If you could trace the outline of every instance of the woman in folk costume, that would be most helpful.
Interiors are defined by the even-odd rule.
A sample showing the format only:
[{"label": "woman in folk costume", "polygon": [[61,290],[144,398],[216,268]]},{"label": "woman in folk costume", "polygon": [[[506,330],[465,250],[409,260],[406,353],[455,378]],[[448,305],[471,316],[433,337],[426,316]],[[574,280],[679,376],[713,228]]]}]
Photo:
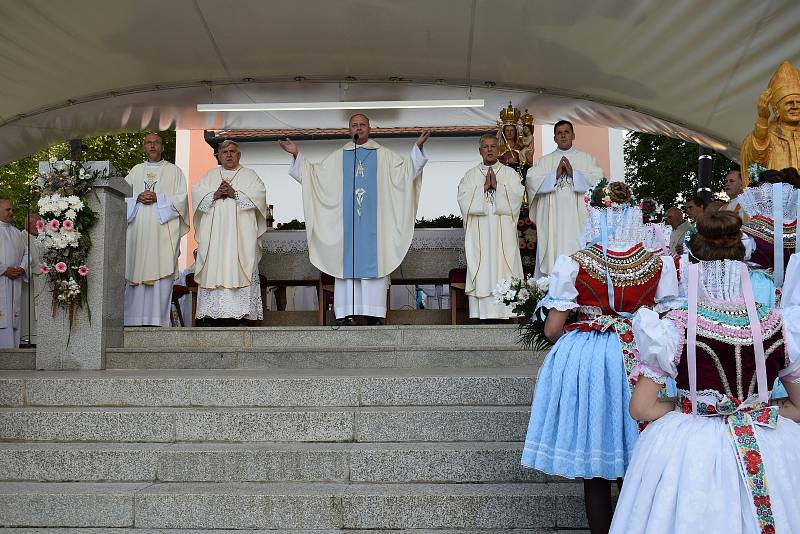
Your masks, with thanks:
[{"label": "woman in folk costume", "polygon": [[[612,517],[611,482],[623,476],[639,433],[637,422],[628,415],[627,408],[631,393],[628,376],[636,364],[636,352],[630,318],[637,309],[674,298],[678,290],[675,264],[671,256],[660,257],[646,250],[642,244],[644,229],[641,209],[636,206],[628,186],[621,182],[609,183],[604,179],[585,195],[588,205],[587,233],[593,244],[570,256],[559,256],[551,274],[548,294],[539,305],[549,309],[544,329],[546,336],[556,342],[544,362],[538,376],[522,461],[523,465],[550,474],[583,479],[587,518],[593,533],[607,532]],[[579,321],[565,327],[569,314],[577,311]]]},{"label": "woman in folk costume", "polygon": [[[738,198],[741,206],[750,219],[742,228],[743,233],[754,242],[754,249],[749,258],[750,263],[763,269],[772,270],[776,287],[782,287],[785,269],[792,254],[798,250],[798,243],[796,238],[798,213],[800,213],[800,199],[797,188],[800,187],[800,179],[794,169],[785,169],[786,172],[774,170],[751,171],[751,175],[754,180]],[[776,242],[781,242],[783,246],[775,246]],[[774,224],[780,220],[783,224]]]},{"label": "woman in folk costume", "polygon": [[[800,427],[800,321],[800,257],[795,256],[789,264],[786,288],[780,310],[755,302],[740,237],[741,221],[733,212],[704,214],[697,222],[698,232],[690,244],[694,262],[687,269],[689,297],[687,305],[669,312],[663,320],[652,310],[641,309],[632,321],[641,360],[632,377],[638,377],[630,407],[631,414],[639,420],[652,421],[639,438],[614,515],[611,533],[683,534],[790,533],[800,532],[800,507],[796,506],[800,489]],[[790,397],[781,407],[768,405],[769,387],[778,376],[785,385]],[[657,399],[666,377],[675,377],[679,388],[678,404]]]}]

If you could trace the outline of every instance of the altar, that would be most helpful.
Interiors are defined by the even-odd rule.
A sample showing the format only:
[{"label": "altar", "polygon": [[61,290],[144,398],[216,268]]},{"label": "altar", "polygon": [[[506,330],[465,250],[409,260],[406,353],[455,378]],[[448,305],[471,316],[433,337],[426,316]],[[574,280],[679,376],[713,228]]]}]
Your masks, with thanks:
[{"label": "altar", "polygon": [[[467,267],[464,252],[464,228],[424,228],[415,230],[411,245],[402,263],[391,275],[392,291],[390,295],[390,305],[391,309],[414,308],[418,288],[425,293],[424,301],[427,308],[449,308],[448,277],[451,269]],[[318,303],[324,300],[324,292],[333,286],[327,275],[321,275],[320,271],[310,263],[305,230],[285,230],[269,229],[262,239],[264,251],[259,267],[264,286],[271,290],[307,286],[309,290],[301,291],[302,296],[296,299],[305,302],[304,309],[318,309],[321,322],[324,310],[319,310]],[[313,300],[317,307],[309,308]]]}]

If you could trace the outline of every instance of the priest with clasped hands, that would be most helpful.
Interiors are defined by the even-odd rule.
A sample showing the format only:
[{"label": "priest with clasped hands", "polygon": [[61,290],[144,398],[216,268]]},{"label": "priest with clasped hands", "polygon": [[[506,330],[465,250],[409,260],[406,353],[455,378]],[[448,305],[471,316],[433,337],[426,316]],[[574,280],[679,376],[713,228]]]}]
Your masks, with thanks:
[{"label": "priest with clasped hands", "polygon": [[421,149],[431,133],[425,130],[417,139],[408,158],[403,158],[369,138],[371,128],[369,118],[361,113],[350,116],[349,126],[350,141],[319,163],[312,163],[303,157],[297,145],[289,139],[278,141],[282,149],[294,157],[288,174],[301,184],[310,261],[319,270],[335,277],[334,310],[338,325],[354,325],[354,315],[366,316],[369,325],[384,324],[386,313],[386,294],[390,275],[401,263],[411,244],[421,185],[422,169],[428,160]]},{"label": "priest with clasped hands", "polygon": [[147,161],[133,167],[124,180],[132,187],[133,196],[127,199],[126,266],[126,280],[124,300],[124,326],[171,326],[170,311],[173,284],[179,273],[178,264],[181,238],[189,231],[189,215],[186,179],[180,168],[163,159],[164,146],[161,137],[155,133],[149,133],[144,136],[143,146]]},{"label": "priest with clasped hands", "polygon": [[500,281],[524,277],[517,235],[517,223],[525,189],[517,172],[498,161],[498,142],[496,136],[486,133],[479,139],[479,150],[483,162],[468,171],[458,185],[458,200],[465,229],[465,252],[467,263],[465,291],[469,301],[469,317],[484,320],[508,319],[515,316],[511,308],[495,299],[492,292]]},{"label": "priest with clasped hands", "polygon": [[196,317],[204,320],[203,325],[230,326],[263,319],[258,266],[263,251],[260,238],[266,231],[266,191],[263,181],[254,171],[239,164],[241,155],[237,142],[226,140],[219,145],[218,156],[221,165],[208,171],[192,189],[195,235],[198,245],[195,266],[195,280],[198,285],[198,302]]},{"label": "priest with clasped hands", "polygon": [[557,145],[556,150],[542,157],[528,174],[526,183],[528,198],[534,212],[537,231],[537,256],[535,276],[549,275],[558,256],[572,254],[582,248],[577,241],[583,235],[587,213],[583,197],[585,192],[601,180],[604,174],[594,157],[573,147],[575,136],[573,125],[569,121],[561,120],[554,125],[554,139]]}]

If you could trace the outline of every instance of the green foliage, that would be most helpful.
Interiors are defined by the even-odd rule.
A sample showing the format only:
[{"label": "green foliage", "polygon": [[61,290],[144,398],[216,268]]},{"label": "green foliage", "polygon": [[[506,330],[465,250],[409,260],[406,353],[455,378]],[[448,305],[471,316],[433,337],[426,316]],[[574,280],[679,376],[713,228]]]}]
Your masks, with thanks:
[{"label": "green foliage", "polygon": [[[667,137],[643,133],[632,132],[627,135],[624,144],[625,180],[631,187],[637,198],[652,197],[666,208],[673,206],[683,207],[686,200],[696,194],[699,146],[697,144]],[[721,154],[714,153],[711,186],[712,191],[715,196],[722,192],[725,176],[730,169],[739,168],[737,164]]]},{"label": "green foliage", "polygon": [[296,219],[292,219],[292,220],[286,223],[277,223],[277,229],[284,230],[301,230],[306,228],[305,223]]},{"label": "green foliage", "polygon": [[[69,142],[63,142],[0,167],[0,198],[10,198],[15,205],[15,213],[12,223],[22,229],[27,205],[32,213],[36,212],[36,203],[40,195],[36,186],[38,175],[38,162],[48,160],[52,155],[61,160],[69,157]],[[110,161],[117,170],[118,176],[125,176],[134,165],[145,160],[142,142],[144,136],[142,132],[100,135],[100,136],[84,139],[83,144],[88,146],[81,159],[85,160]],[[175,131],[159,132],[164,142],[164,158],[174,162],[175,150]]]},{"label": "green foliage", "polygon": [[416,221],[415,228],[459,228],[463,227],[463,222],[461,216],[450,214],[448,215],[444,215],[428,220],[427,221],[424,217]]}]

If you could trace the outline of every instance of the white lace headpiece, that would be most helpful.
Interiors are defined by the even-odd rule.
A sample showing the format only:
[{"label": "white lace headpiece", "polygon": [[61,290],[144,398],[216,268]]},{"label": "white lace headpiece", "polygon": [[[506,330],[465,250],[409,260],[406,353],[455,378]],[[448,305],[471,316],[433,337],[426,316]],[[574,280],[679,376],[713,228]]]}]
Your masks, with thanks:
[{"label": "white lace headpiece", "polygon": [[[756,187],[748,187],[738,198],[740,204],[746,213],[751,217],[758,215],[766,216],[773,219],[773,184],[765,183]],[[782,184],[782,207],[783,221],[788,222],[796,218],[798,209],[798,190],[793,187],[789,184]]]},{"label": "white lace headpiece", "polygon": [[634,206],[628,206],[601,208],[589,206],[587,219],[582,240],[584,245],[594,242],[600,242],[602,213],[605,213],[608,230],[608,247],[617,250],[628,249],[644,241],[646,233],[641,208]]}]

